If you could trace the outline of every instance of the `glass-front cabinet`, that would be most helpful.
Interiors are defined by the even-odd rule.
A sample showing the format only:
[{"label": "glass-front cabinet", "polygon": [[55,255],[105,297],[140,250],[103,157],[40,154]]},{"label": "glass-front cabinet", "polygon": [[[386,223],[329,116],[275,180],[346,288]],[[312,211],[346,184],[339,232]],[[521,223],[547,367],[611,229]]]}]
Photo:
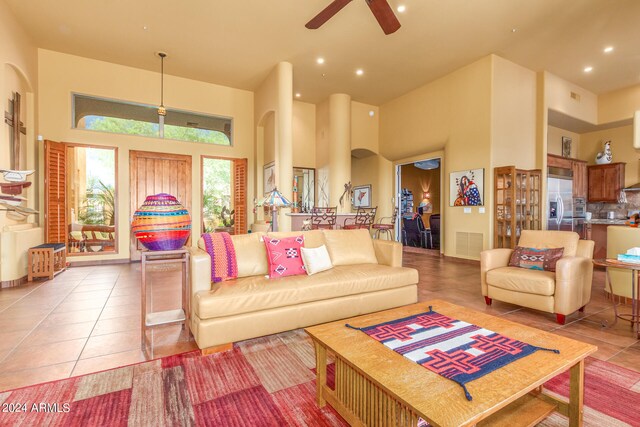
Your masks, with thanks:
[{"label": "glass-front cabinet", "polygon": [[494,202],[495,206],[494,215],[494,248],[514,248],[517,244],[522,230],[542,230],[541,187],[541,170],[526,170],[516,169],[514,165],[494,168]]}]

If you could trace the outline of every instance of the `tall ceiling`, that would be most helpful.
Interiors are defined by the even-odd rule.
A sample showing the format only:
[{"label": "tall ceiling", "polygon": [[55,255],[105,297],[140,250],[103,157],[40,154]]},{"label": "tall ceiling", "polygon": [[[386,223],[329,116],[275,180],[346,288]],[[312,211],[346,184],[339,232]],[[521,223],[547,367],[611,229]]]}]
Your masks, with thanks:
[{"label": "tall ceiling", "polygon": [[[5,0],[38,47],[155,71],[159,69],[159,60],[153,52],[166,51],[165,70],[168,74],[249,90],[255,90],[279,61],[292,62],[294,69],[294,91],[301,94],[300,100],[317,103],[332,93],[349,93],[354,100],[379,105],[491,53],[496,54],[535,71],[546,70],[595,93],[602,93],[640,83],[640,0],[388,0],[394,9],[400,4],[406,5],[406,12],[397,14],[402,26],[396,33],[385,37],[364,0],[354,0],[318,30],[307,30],[305,24],[332,0],[120,0],[98,1],[76,0]],[[614,46],[613,53],[603,54],[603,47]],[[323,66],[315,63],[319,55],[325,59]],[[354,73],[359,67],[365,71],[361,77]],[[592,65],[593,71],[587,74],[582,69]]]}]

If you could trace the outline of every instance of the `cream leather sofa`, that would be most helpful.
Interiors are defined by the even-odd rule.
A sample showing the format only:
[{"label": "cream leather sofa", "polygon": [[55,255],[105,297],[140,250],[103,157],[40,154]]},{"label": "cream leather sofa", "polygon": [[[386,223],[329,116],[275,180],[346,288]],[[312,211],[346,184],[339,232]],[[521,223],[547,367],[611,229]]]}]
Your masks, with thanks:
[{"label": "cream leather sofa", "polygon": [[211,284],[211,263],[209,255],[201,249],[205,246],[200,238],[199,248],[191,248],[191,293],[190,326],[198,346],[205,351],[225,350],[234,342],[409,304],[417,302],[418,272],[414,269],[402,267],[402,245],[397,242],[371,239],[368,230],[316,230],[303,232],[267,233],[271,237],[286,237],[304,234],[306,247],[318,247],[325,244],[334,265],[333,269],[309,276],[303,275],[271,279],[266,278],[268,263],[264,244],[260,239],[265,233],[254,233],[232,236],[238,264],[238,279]]},{"label": "cream leather sofa", "polygon": [[566,316],[578,310],[582,311],[590,300],[593,268],[592,260],[593,256],[594,242],[589,240],[579,240],[578,233],[562,231],[545,231],[523,230],[518,245],[522,247],[540,248],[564,248],[563,256],[557,263],[555,272],[542,271],[508,266],[513,249],[495,249],[483,251],[481,255],[481,284],[486,303],[490,306],[493,299],[556,314],[558,323],[564,324]]}]

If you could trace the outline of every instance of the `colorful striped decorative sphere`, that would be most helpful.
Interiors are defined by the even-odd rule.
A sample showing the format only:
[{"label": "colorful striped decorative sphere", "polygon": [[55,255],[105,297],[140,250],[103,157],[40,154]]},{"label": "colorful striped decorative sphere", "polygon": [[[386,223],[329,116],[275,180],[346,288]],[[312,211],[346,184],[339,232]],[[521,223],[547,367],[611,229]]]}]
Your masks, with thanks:
[{"label": "colorful striped decorative sphere", "polygon": [[143,204],[134,214],[131,229],[136,238],[148,249],[154,251],[173,250],[180,249],[186,242],[191,232],[191,219],[189,213],[184,207],[174,196],[164,193],[148,196]]}]

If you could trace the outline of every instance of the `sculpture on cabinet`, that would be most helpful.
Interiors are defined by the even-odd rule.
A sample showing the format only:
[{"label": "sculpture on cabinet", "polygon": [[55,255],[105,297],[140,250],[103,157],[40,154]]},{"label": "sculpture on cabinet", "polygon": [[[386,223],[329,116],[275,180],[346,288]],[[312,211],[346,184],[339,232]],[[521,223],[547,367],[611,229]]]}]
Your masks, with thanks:
[{"label": "sculpture on cabinet", "polygon": [[596,156],[595,160],[597,164],[608,164],[612,162],[612,158],[611,141],[609,140],[604,143],[604,151],[598,153]]}]

